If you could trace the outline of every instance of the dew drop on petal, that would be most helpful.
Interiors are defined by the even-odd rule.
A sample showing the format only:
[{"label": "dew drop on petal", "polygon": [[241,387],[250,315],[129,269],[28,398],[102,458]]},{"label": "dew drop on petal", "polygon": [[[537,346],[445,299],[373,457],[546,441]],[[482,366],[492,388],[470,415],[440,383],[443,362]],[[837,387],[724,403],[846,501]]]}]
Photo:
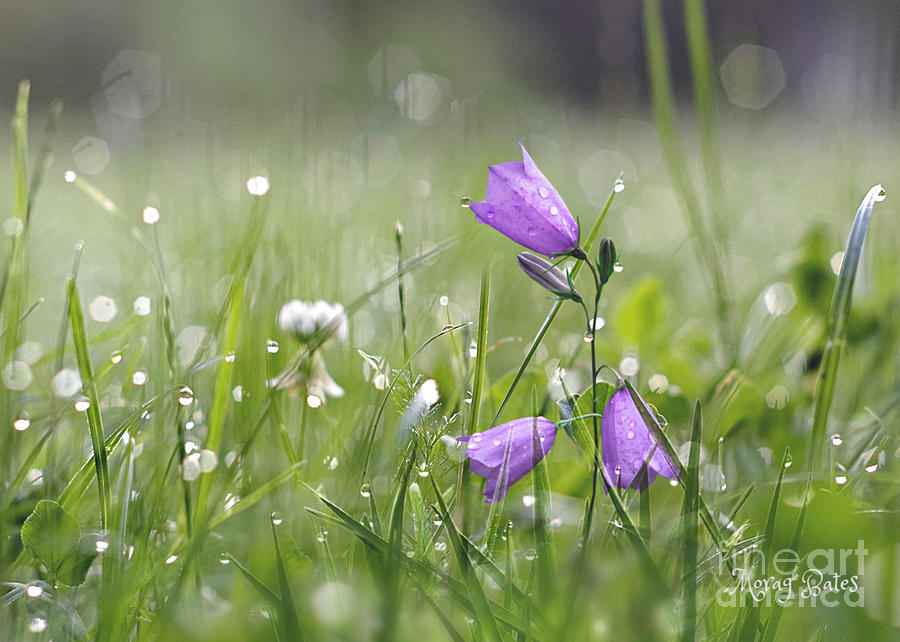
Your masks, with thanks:
[{"label": "dew drop on petal", "polygon": [[547,198],[549,195],[549,190],[544,186],[540,186],[538,191],[539,191],[540,196],[543,198]]},{"label": "dew drop on petal", "polygon": [[557,206],[554,205],[550,207],[549,212],[552,216],[556,216],[559,214],[559,210]]},{"label": "dew drop on petal", "polygon": [[628,430],[626,434],[626,438],[629,440],[633,440],[635,437],[635,432],[632,430]]}]

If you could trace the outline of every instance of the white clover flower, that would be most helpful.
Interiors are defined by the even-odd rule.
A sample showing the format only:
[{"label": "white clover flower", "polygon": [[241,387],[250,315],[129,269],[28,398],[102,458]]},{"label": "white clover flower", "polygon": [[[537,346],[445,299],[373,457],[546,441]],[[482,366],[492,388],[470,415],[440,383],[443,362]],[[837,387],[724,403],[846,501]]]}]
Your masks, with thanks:
[{"label": "white clover flower", "polygon": [[348,323],[343,306],[339,303],[332,304],[320,299],[312,303],[295,299],[283,304],[277,316],[277,324],[282,331],[293,333],[301,342],[308,342],[315,334],[331,324],[335,324],[333,333],[325,342],[346,340],[348,333]]}]

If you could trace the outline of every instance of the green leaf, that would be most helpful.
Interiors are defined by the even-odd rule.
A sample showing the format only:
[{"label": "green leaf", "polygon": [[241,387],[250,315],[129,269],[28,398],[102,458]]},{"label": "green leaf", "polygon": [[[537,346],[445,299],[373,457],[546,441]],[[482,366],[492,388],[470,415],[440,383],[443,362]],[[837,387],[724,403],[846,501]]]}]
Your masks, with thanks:
[{"label": "green leaf", "polygon": [[[84,560],[80,559],[72,562],[67,562],[68,558],[73,558],[79,555],[80,528],[78,521],[59,504],[50,500],[41,500],[37,504],[33,512],[25,521],[21,530],[22,544],[37,561],[45,566],[53,579],[69,584],[68,580],[76,580]],[[60,574],[65,566],[65,578]]]}]

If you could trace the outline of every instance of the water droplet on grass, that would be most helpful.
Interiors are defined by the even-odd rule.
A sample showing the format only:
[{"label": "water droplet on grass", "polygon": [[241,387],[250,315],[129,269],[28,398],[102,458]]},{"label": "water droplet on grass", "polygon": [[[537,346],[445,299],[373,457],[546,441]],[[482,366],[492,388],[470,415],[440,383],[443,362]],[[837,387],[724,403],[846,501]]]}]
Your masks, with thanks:
[{"label": "water droplet on grass", "polygon": [[170,565],[176,562],[178,558],[178,556],[173,554],[166,558],[164,562],[166,565]]},{"label": "water droplet on grass", "polygon": [[30,584],[26,589],[26,595],[30,598],[36,598],[41,596],[44,592],[42,587],[35,584]]},{"label": "water droplet on grass", "polygon": [[116,365],[121,362],[123,358],[123,354],[121,350],[116,350],[111,354],[110,359],[110,364]]},{"label": "water droplet on grass", "polygon": [[193,392],[191,388],[187,386],[183,386],[179,392],[178,403],[182,406],[188,406],[192,404],[194,399]]},{"label": "water droplet on grass", "polygon": [[470,207],[471,203],[472,203],[472,199],[468,197],[464,197],[460,199],[460,206],[466,208]]},{"label": "water droplet on grass", "polygon": [[233,363],[235,360],[235,353],[232,351],[228,351],[224,356],[224,361],[227,363]]},{"label": "water droplet on grass", "polygon": [[26,430],[30,427],[30,420],[25,417],[20,417],[13,422],[13,427],[15,431],[22,432]]},{"label": "water droplet on grass", "polygon": [[614,184],[614,191],[615,193],[619,193],[623,192],[625,188],[625,184],[624,183],[621,179],[617,179]]},{"label": "water droplet on grass", "polygon": [[843,443],[843,438],[838,434],[833,434],[830,439],[833,446],[841,446]]},{"label": "water droplet on grass", "polygon": [[878,465],[876,462],[865,467],[865,471],[869,473],[873,473],[877,471]]},{"label": "water droplet on grass", "polygon": [[249,178],[246,182],[246,188],[249,193],[254,196],[263,196],[270,190],[270,183],[267,177],[258,175]]},{"label": "water droplet on grass", "polygon": [[227,553],[222,553],[220,554],[219,559],[219,563],[223,565],[229,565],[231,560]]},{"label": "water droplet on grass", "polygon": [[79,412],[85,412],[90,408],[90,402],[87,398],[83,397],[74,402],[74,406],[75,410]]},{"label": "water droplet on grass", "polygon": [[842,485],[847,483],[848,479],[846,475],[841,474],[835,476],[835,483],[839,485]]},{"label": "water droplet on grass", "polygon": [[47,626],[47,619],[41,616],[38,616],[31,619],[28,625],[29,632],[34,633],[40,633],[46,630]]},{"label": "water droplet on grass", "polygon": [[267,352],[271,354],[275,354],[279,352],[280,347],[277,341],[272,339],[268,339],[267,342]]},{"label": "water droplet on grass", "polygon": [[270,516],[271,523],[276,526],[283,524],[283,517],[281,511],[273,511]]},{"label": "water droplet on grass", "polygon": [[136,370],[132,376],[132,384],[136,386],[142,386],[146,384],[148,380],[148,375],[145,371],[141,370]]},{"label": "water droplet on grass", "polygon": [[109,545],[108,541],[101,539],[95,540],[95,549],[94,547],[95,552],[102,554],[108,550]]},{"label": "water droplet on grass", "polygon": [[619,273],[620,273],[624,270],[624,266],[620,262],[616,262],[614,265],[614,272]]},{"label": "water droplet on grass", "polygon": [[586,332],[583,336],[583,341],[586,343],[591,343],[593,340],[593,336],[591,332]]}]

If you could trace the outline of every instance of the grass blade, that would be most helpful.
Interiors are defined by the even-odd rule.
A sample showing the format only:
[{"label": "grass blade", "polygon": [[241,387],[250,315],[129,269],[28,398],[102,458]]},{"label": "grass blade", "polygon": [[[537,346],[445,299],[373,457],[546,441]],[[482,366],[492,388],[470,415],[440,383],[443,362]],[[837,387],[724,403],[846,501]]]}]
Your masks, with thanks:
[{"label": "grass blade", "polygon": [[486,639],[492,642],[499,642],[501,638],[495,617],[492,611],[459,533],[446,506],[436,481],[433,475],[430,477],[435,496],[443,522],[443,526],[446,530],[468,593],[474,607],[482,632]]},{"label": "grass blade", "polygon": [[277,533],[276,520],[273,514],[270,519],[275,549],[275,558],[279,582],[280,597],[279,604],[280,618],[284,631],[286,640],[303,640],[300,624],[281,551]]},{"label": "grass blade", "polygon": [[69,278],[67,285],[68,308],[76,357],[82,384],[82,390],[89,403],[86,413],[93,451],[93,456],[100,498],[100,520],[102,529],[106,529],[109,519],[111,492],[106,448],[100,411],[99,401],[90,360],[87,338],[82,310],[74,278]]},{"label": "grass blade", "polygon": [[699,401],[695,404],[688,465],[685,471],[686,483],[682,507],[682,517],[684,532],[684,555],[683,562],[684,594],[682,639],[686,642],[696,639],[697,610],[696,605],[698,538],[699,476],[699,457],[702,434],[702,425],[701,408]]}]

